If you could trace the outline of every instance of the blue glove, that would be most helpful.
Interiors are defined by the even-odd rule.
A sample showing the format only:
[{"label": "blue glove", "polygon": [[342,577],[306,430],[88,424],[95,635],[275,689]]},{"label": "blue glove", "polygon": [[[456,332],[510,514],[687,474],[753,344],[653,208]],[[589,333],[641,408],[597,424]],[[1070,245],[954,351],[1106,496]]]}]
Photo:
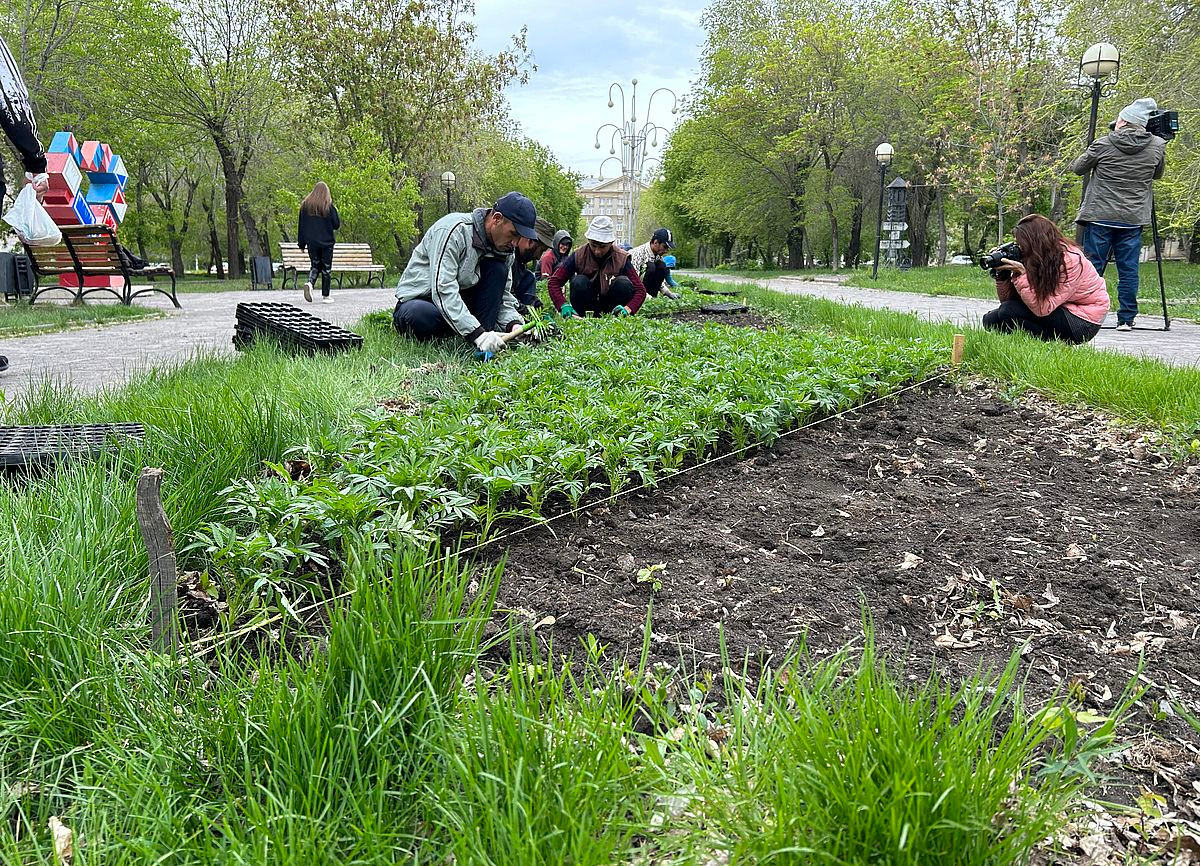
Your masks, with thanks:
[{"label": "blue glove", "polygon": [[621,317],[625,317],[631,314],[628,308],[623,305],[618,305],[612,311],[614,316]]}]

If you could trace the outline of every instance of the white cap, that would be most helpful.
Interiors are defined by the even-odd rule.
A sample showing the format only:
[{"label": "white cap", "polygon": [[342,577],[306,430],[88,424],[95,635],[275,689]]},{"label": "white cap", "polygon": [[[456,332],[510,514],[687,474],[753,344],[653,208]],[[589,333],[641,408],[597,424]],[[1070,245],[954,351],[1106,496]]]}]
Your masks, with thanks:
[{"label": "white cap", "polygon": [[615,241],[615,230],[613,222],[610,217],[601,215],[594,218],[588,228],[584,236],[588,240],[604,243],[610,243]]}]

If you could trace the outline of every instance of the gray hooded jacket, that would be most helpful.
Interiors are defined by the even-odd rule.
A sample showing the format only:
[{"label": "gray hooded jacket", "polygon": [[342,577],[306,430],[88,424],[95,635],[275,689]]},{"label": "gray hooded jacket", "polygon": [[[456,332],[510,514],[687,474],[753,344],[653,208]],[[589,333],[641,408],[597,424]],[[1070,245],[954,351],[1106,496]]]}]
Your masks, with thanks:
[{"label": "gray hooded jacket", "polygon": [[1152,181],[1162,177],[1165,167],[1165,141],[1139,126],[1128,125],[1096,140],[1069,168],[1079,176],[1094,168],[1076,222],[1113,222],[1144,226],[1151,223]]},{"label": "gray hooded jacket", "polygon": [[490,209],[479,208],[470,213],[452,213],[441,218],[431,226],[415,249],[400,279],[395,295],[399,301],[421,299],[433,302],[446,321],[459,335],[471,341],[485,330],[461,298],[461,290],[475,286],[480,280],[480,260],[484,255],[506,259],[508,276],[496,329],[503,331],[512,323],[523,323],[523,319],[517,311],[517,302],[512,292],[511,272],[514,259],[513,253],[503,253],[495,249],[487,238],[484,221]]}]

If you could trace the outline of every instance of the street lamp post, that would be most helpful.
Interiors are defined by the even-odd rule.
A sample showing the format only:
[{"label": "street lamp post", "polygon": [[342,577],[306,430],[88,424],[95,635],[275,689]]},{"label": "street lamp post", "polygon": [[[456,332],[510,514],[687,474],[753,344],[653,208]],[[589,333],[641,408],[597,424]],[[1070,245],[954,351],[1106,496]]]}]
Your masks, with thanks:
[{"label": "street lamp post", "polygon": [[[1119,78],[1120,54],[1117,48],[1112,44],[1102,42],[1091,45],[1082,56],[1079,69],[1079,86],[1089,87],[1091,92],[1090,116],[1087,143],[1089,147],[1095,139],[1099,100],[1105,87],[1116,84]],[[1085,195],[1091,177],[1091,170],[1083,175],[1082,190]]]},{"label": "street lamp post", "polygon": [[451,171],[444,171],[441,176],[441,182],[446,192],[446,211],[448,215],[451,211],[451,193],[456,184],[456,175]]},{"label": "street lamp post", "polygon": [[637,78],[633,80],[628,112],[626,108],[625,94],[622,86],[615,82],[609,86],[608,108],[614,108],[613,89],[619,90],[622,118],[621,124],[605,123],[595,130],[594,148],[601,149],[600,133],[611,128],[609,153],[611,158],[618,157],[618,141],[620,146],[619,159],[626,185],[623,215],[626,238],[632,243],[640,195],[640,189],[644,179],[648,161],[647,156],[649,148],[658,146],[658,134],[668,132],[649,118],[654,98],[660,91],[670,94],[673,100],[671,114],[678,114],[678,97],[670,88],[660,87],[652,92],[646,106],[646,117],[639,127],[637,113]]},{"label": "street lamp post", "polygon": [[879,202],[875,251],[872,270],[872,280],[877,279],[880,253],[880,246],[883,228],[883,205],[885,193],[884,183],[886,170],[894,158],[895,150],[888,142],[882,142],[875,150],[875,157],[879,166]]}]

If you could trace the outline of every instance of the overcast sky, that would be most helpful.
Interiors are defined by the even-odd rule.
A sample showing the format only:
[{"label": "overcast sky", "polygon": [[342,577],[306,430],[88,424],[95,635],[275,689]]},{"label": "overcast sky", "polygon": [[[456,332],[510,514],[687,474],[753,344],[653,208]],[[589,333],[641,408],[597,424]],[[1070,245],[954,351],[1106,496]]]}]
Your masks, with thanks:
[{"label": "overcast sky", "polygon": [[[706,0],[664,0],[659,4],[573,0],[559,3],[524,0],[477,0],[478,47],[489,54],[509,44],[509,37],[524,25],[528,26],[528,44],[538,68],[526,86],[511,86],[507,92],[513,115],[526,135],[547,145],[566,167],[593,177],[599,173],[601,160],[608,156],[607,132],[598,151],[594,148],[595,130],[605,122],[621,123],[620,94],[614,89],[614,109],[607,108],[608,85],[618,81],[624,88],[628,112],[632,78],[638,79],[637,104],[639,127],[646,119],[646,101],[656,87],[670,87],[682,100],[698,71],[698,59],[704,36],[699,22]],[[674,125],[670,95],[662,92],[654,98],[650,120],[668,129]],[[615,160],[603,166],[605,178],[620,171]]]}]

